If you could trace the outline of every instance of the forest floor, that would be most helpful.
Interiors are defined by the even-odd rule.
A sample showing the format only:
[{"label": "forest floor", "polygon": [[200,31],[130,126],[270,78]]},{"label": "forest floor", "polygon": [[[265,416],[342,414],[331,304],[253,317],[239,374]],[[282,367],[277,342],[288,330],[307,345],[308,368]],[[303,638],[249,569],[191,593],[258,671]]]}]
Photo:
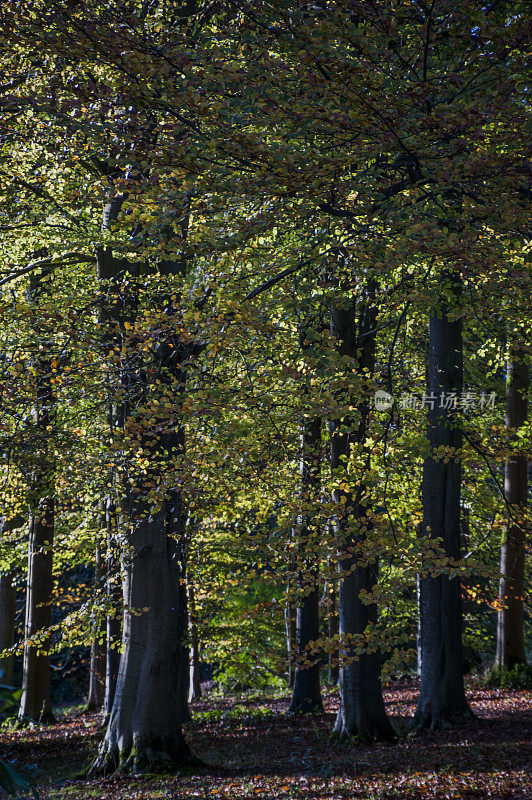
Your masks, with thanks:
[{"label": "forest floor", "polygon": [[218,697],[208,696],[193,706],[194,722],[185,729],[193,752],[214,767],[210,773],[157,776],[115,776],[102,780],[76,780],[76,773],[93,757],[102,734],[100,716],[66,712],[56,725],[16,731],[0,729],[0,756],[26,775],[32,775],[42,800],[165,800],[191,800],[202,797],[212,800],[239,800],[250,797],[265,800],[334,800],[341,798],[376,800],[439,798],[522,800],[532,798],[532,696],[531,692],[485,689],[468,681],[468,697],[476,717],[465,725],[440,732],[415,735],[408,732],[408,722],[413,713],[418,686],[413,682],[391,685],[385,692],[387,710],[400,736],[396,745],[362,746],[353,741],[342,743],[329,738],[338,702],[335,691],[325,692],[326,714],[301,717],[288,716],[288,696],[260,697],[247,695]]}]

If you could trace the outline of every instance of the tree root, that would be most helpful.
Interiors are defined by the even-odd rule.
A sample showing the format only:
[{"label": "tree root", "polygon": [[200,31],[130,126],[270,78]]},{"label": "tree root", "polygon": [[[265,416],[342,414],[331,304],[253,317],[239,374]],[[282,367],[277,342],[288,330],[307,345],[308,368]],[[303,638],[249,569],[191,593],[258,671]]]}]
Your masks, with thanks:
[{"label": "tree root", "polygon": [[416,712],[410,726],[411,730],[415,732],[445,730],[469,722],[478,718],[469,707],[462,711],[450,713],[429,711],[423,712]]},{"label": "tree root", "polygon": [[398,736],[391,723],[381,725],[367,726],[362,729],[355,728],[351,731],[343,725],[337,723],[331,735],[334,739],[342,741],[351,740],[362,744],[372,744],[376,742],[393,743],[397,742]]},{"label": "tree root", "polygon": [[288,713],[296,715],[315,714],[320,714],[324,713],[323,703],[319,700],[312,701],[308,697],[306,700],[294,703],[291,704]]},{"label": "tree root", "polygon": [[133,746],[121,752],[116,744],[105,741],[102,745],[95,761],[85,772],[86,778],[106,777],[112,774],[134,773],[139,774],[156,774],[204,771],[209,769],[208,765],[192,754],[185,742],[176,750],[170,751],[160,748],[146,746],[141,748]]}]

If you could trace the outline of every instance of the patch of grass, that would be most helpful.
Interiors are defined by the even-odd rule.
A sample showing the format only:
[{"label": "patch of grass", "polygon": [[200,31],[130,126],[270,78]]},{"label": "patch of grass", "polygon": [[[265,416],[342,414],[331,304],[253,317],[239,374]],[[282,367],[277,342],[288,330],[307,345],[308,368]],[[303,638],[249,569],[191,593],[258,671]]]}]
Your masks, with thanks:
[{"label": "patch of grass", "polygon": [[58,719],[76,717],[81,716],[86,712],[86,708],[85,704],[81,703],[73,704],[63,705],[55,709],[55,714]]},{"label": "patch of grass", "polygon": [[487,675],[483,683],[486,688],[521,689],[532,689],[532,665],[528,664],[515,664],[513,668],[507,669],[500,667],[494,667]]},{"label": "patch of grass", "polygon": [[204,710],[196,710],[194,713],[194,722],[217,722],[229,720],[250,719],[258,721],[271,719],[279,715],[267,707],[263,706],[245,706],[237,704],[230,707],[222,708],[212,708]]}]

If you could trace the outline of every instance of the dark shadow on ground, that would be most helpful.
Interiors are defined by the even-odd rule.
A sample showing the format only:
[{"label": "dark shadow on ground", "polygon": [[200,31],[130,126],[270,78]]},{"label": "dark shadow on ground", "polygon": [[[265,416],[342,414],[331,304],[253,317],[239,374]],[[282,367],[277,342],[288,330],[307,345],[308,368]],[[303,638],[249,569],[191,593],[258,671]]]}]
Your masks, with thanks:
[{"label": "dark shadow on ground", "polygon": [[[306,799],[347,797],[405,798],[423,796],[474,798],[490,797],[514,800],[527,797],[527,771],[531,762],[532,699],[524,693],[492,691],[476,688],[468,694],[477,718],[450,729],[413,735],[408,733],[417,691],[415,683],[390,688],[385,694],[387,709],[400,738],[396,745],[376,744],[372,746],[330,740],[338,701],[335,693],[325,692],[325,713],[305,716],[288,715],[288,698],[211,697],[194,705],[195,722],[186,729],[193,753],[213,766],[210,774],[110,779],[117,791],[109,793],[109,781],[72,782],[74,775],[94,754],[103,735],[98,715],[78,716],[62,720],[56,725],[14,732],[0,731],[3,756],[21,766],[38,770],[41,795],[45,800],[89,800],[93,798],[173,798],[179,800],[200,797],[231,798],[254,796],[265,800],[298,797]],[[462,793],[453,794],[460,776],[467,776],[467,786]],[[504,789],[500,794],[492,788],[504,780]]]}]

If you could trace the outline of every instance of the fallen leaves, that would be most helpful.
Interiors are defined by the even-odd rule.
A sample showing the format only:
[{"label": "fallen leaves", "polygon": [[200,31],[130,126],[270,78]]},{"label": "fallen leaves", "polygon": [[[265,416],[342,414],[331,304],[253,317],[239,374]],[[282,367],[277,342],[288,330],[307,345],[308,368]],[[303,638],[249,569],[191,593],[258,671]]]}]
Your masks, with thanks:
[{"label": "fallen leaves", "polygon": [[461,727],[442,732],[411,735],[406,728],[413,711],[418,688],[415,682],[391,685],[385,692],[386,708],[400,734],[398,745],[359,746],[354,742],[340,743],[329,738],[338,703],[336,692],[324,692],[324,715],[288,716],[288,697],[207,697],[193,706],[194,722],[186,732],[193,751],[214,767],[208,774],[152,776],[116,776],[96,781],[73,780],[75,773],[94,752],[101,735],[99,716],[67,716],[53,726],[15,731],[0,730],[0,743],[11,760],[24,769],[38,764],[37,779],[42,800],[162,800],[244,800],[249,797],[264,800],[409,800],[432,798],[439,800],[523,800],[532,796],[530,726],[532,719],[532,695],[526,692],[485,689],[470,685],[468,697],[477,718]]}]

